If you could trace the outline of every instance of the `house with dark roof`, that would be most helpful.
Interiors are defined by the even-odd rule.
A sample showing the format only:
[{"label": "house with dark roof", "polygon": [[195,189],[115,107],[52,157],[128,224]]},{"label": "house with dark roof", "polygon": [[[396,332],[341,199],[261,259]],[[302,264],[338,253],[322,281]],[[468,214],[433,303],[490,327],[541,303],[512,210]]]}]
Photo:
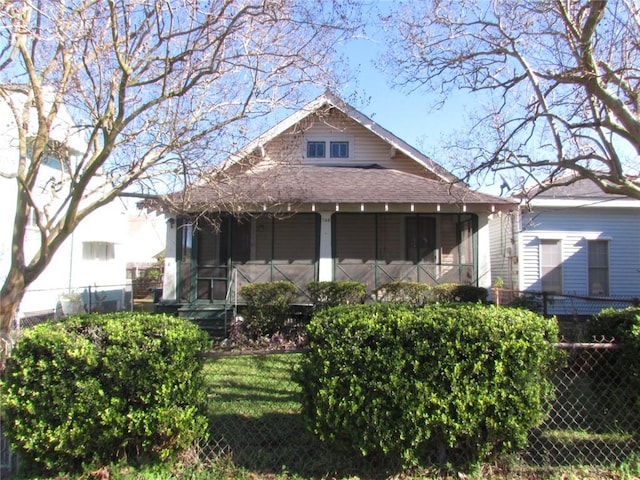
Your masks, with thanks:
[{"label": "house with dark roof", "polygon": [[353,280],[363,282],[370,292],[391,281],[408,281],[435,284],[451,282],[489,287],[491,282],[488,221],[490,215],[513,207],[512,201],[474,191],[435,162],[332,94],[325,93],[250,143],[228,159],[207,178],[179,193],[181,202],[180,214],[169,212],[169,225],[162,302],[189,311],[204,312],[238,300],[237,290],[246,283],[290,280],[298,286],[301,304],[305,302],[306,286],[311,281]]},{"label": "house with dark roof", "polygon": [[500,213],[493,216],[490,222],[491,240],[491,261],[493,281],[500,277],[505,287],[537,296],[544,293],[547,298],[547,313],[564,317],[579,317],[592,315],[607,307],[623,308],[640,296],[640,257],[638,253],[638,240],[640,236],[640,201],[623,196],[603,193],[594,183],[584,179],[562,179],[561,185],[531,193],[528,200],[522,199],[521,207],[508,214]]}]

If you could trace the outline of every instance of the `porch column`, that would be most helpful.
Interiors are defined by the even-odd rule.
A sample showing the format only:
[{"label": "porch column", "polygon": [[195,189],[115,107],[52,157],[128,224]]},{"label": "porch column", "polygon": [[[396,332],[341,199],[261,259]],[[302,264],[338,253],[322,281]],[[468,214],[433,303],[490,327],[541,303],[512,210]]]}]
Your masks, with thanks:
[{"label": "porch column", "polygon": [[177,271],[176,252],[177,254],[177,226],[176,217],[171,217],[167,219],[165,258],[162,299],[169,301],[177,301],[176,283]]},{"label": "porch column", "polygon": [[491,287],[491,272],[490,249],[491,242],[489,233],[490,231],[488,219],[488,215],[479,213],[478,218],[477,245],[478,247],[477,258],[478,280],[478,286],[490,289]]},{"label": "porch column", "polygon": [[321,212],[319,256],[318,275],[318,281],[333,281],[333,263],[332,240],[332,212]]}]

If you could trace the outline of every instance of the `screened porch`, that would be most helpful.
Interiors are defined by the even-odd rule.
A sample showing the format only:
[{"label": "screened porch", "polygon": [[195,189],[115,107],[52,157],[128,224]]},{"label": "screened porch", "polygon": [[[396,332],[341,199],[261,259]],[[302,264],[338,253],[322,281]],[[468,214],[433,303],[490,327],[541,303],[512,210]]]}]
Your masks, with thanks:
[{"label": "screened porch", "polygon": [[[476,244],[477,218],[472,214],[451,214],[351,213],[333,212],[327,227],[321,224],[320,213],[298,213],[285,216],[273,216],[262,214],[237,216],[225,215],[203,218],[195,225],[183,221],[178,229],[177,261],[179,302],[183,304],[243,303],[237,293],[243,284],[281,280],[291,281],[298,287],[298,303],[309,303],[305,285],[317,279],[350,280],[363,282],[371,294],[382,285],[394,281],[420,282],[429,284],[452,283],[477,284],[477,248]],[[330,251],[330,272],[320,272],[320,251]],[[329,228],[330,249],[321,248],[321,228]]]}]

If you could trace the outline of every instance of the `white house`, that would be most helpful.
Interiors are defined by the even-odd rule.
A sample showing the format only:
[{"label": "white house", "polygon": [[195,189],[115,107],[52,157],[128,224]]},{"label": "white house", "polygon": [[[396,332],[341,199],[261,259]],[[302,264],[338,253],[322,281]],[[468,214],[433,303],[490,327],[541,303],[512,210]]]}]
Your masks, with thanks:
[{"label": "white house", "polygon": [[[83,221],[53,256],[47,268],[28,289],[19,309],[20,316],[27,317],[50,315],[61,311],[61,306],[69,312],[88,308],[121,309],[128,300],[127,296],[126,259],[122,246],[127,230],[127,215],[122,205],[114,202],[95,211]],[[0,99],[0,201],[3,206],[0,210],[0,279],[6,278],[11,260],[10,246],[15,214],[17,183],[15,176],[18,164],[17,131],[14,119],[6,99]],[[61,186],[68,181],[68,175],[60,161],[52,155],[41,168],[36,187],[31,190],[35,203],[41,211],[55,209],[64,200],[60,198]],[[75,157],[84,150],[85,144],[81,133],[76,130],[69,112],[64,109],[59,110],[50,140],[66,145],[72,166]],[[28,229],[24,244],[27,262],[38,250],[40,243],[39,232],[34,223]],[[20,102],[24,94],[15,90],[10,93],[12,102]]]},{"label": "white house", "polygon": [[581,316],[594,314],[606,307],[624,307],[640,297],[640,256],[637,251],[640,237],[640,201],[617,195],[605,194],[590,181],[580,180],[569,185],[555,187],[539,194],[519,209],[507,214],[494,215],[490,222],[492,276],[494,283],[499,276],[507,288],[537,294],[544,291],[549,298],[547,313],[563,316]]}]

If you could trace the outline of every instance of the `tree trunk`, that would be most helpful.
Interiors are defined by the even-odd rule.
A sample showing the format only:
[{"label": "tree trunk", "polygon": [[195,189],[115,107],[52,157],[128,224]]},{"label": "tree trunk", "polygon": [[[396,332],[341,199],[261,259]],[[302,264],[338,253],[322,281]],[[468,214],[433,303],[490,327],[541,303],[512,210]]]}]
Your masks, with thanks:
[{"label": "tree trunk", "polygon": [[12,266],[0,291],[0,339],[7,339],[9,335],[11,324],[18,310],[20,303],[24,296],[26,287],[24,273],[22,270]]}]

